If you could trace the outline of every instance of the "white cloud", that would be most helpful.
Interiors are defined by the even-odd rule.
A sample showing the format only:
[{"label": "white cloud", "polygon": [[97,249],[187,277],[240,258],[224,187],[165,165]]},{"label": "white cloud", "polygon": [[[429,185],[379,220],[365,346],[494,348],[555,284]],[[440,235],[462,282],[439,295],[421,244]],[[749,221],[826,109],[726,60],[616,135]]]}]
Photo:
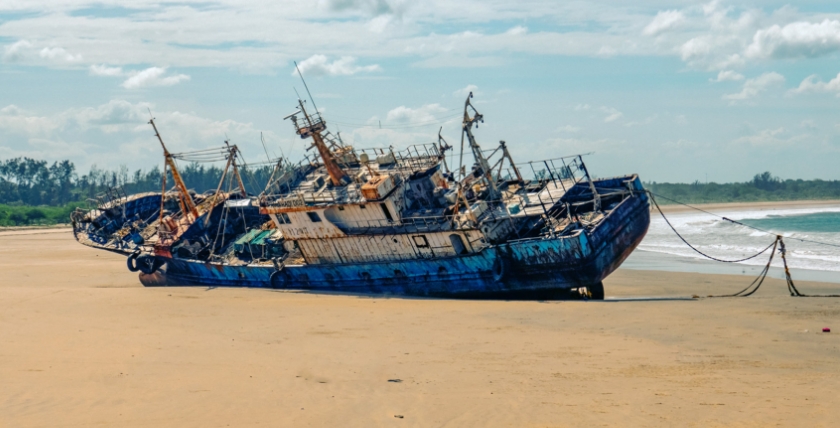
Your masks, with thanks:
[{"label": "white cloud", "polygon": [[427,104],[415,109],[403,106],[398,107],[393,109],[388,112],[385,119],[387,124],[426,124],[432,122],[439,121],[438,116],[448,110],[437,103],[433,104]]},{"label": "white cloud", "polygon": [[610,57],[616,55],[618,52],[614,47],[605,45],[599,48],[596,54],[597,56],[602,57]]},{"label": "white cloud", "polygon": [[763,130],[756,134],[739,138],[734,141],[740,143],[749,143],[755,145],[759,145],[766,144],[770,142],[777,141],[779,135],[786,130],[782,127],[775,129],[767,129]]},{"label": "white cloud", "polygon": [[735,143],[746,144],[753,146],[779,146],[790,145],[794,143],[800,142],[809,138],[809,134],[794,135],[786,137],[784,136],[789,132],[783,127],[772,129],[764,129],[754,134],[741,137],[734,140]]},{"label": "white cloud", "polygon": [[42,58],[54,61],[74,62],[78,62],[82,60],[82,56],[79,54],[72,54],[63,48],[59,47],[45,47],[39,52],[39,56]]},{"label": "white cloud", "polygon": [[[520,3],[468,0],[461,2],[430,0],[420,7],[406,0],[319,0],[311,4],[286,1],[264,2],[258,7],[229,0],[211,1],[212,7],[200,3],[141,0],[131,4],[132,13],[113,16],[87,11],[82,15],[72,11],[102,8],[102,2],[83,0],[56,2],[30,0],[1,6],[0,10],[31,11],[3,22],[0,35],[5,40],[25,41],[31,45],[6,46],[5,60],[50,65],[49,61],[91,64],[166,64],[173,67],[202,66],[253,70],[269,74],[288,65],[292,58],[309,58],[312,74],[345,75],[380,70],[372,58],[410,57],[413,64],[424,67],[491,67],[503,64],[510,54],[589,56],[644,55],[680,55],[693,67],[718,70],[742,64],[746,48],[758,31],[764,31],[761,40],[774,38],[770,25],[776,24],[781,33],[793,24],[832,15],[781,8],[768,14],[765,8],[728,7],[717,2],[649,13],[650,7],[615,1],[601,3],[537,1]],[[558,23],[556,27],[534,31],[520,24],[538,19]],[[476,31],[490,21],[502,31],[491,34]],[[839,22],[827,20],[829,28]],[[473,31],[451,30],[466,27]]]},{"label": "white cloud", "polygon": [[605,106],[599,109],[608,115],[604,118],[604,122],[607,123],[615,121],[623,116],[622,112],[612,107],[607,107]]},{"label": "white cloud", "polygon": [[520,35],[525,34],[528,32],[528,28],[523,26],[515,26],[506,31],[505,34],[510,35]]},{"label": "white cloud", "polygon": [[652,123],[658,119],[658,114],[654,114],[652,115],[647,117],[643,120],[639,121],[634,121],[626,122],[623,126],[629,127],[645,125],[651,124]]},{"label": "white cloud", "polygon": [[745,100],[754,98],[772,86],[778,86],[784,83],[785,79],[781,74],[774,72],[769,72],[752,79],[747,79],[744,84],[741,92],[732,94],[725,94],[722,98],[727,100],[734,101]]},{"label": "white cloud", "polygon": [[96,76],[103,76],[110,77],[121,76],[125,75],[121,67],[110,67],[105,64],[99,65],[90,65],[89,70],[90,74]]},{"label": "white cloud", "polygon": [[73,54],[61,47],[53,46],[42,47],[36,54],[37,47],[31,42],[25,39],[21,39],[12,44],[5,47],[4,50],[3,60],[9,62],[18,62],[33,61],[38,62],[38,59],[43,60],[39,62],[55,63],[59,64],[80,62],[84,59],[81,54]]},{"label": "white cloud", "polygon": [[122,86],[127,89],[136,89],[145,87],[160,86],[170,86],[175,85],[181,82],[190,80],[190,76],[183,74],[165,76],[167,69],[166,67],[151,67],[138,72],[133,72],[131,76],[122,83]]},{"label": "white cloud", "polygon": [[690,140],[681,138],[675,141],[667,141],[662,144],[662,148],[671,151],[679,151],[684,152],[689,150],[694,151],[700,149],[707,148],[708,144],[707,143]]},{"label": "white cloud", "polygon": [[753,58],[783,58],[816,57],[840,50],[840,21],[826,19],[819,23],[803,22],[795,22],[782,26],[776,25],[757,31],[754,36],[752,42],[746,49],[746,56]]},{"label": "white cloud", "polygon": [[122,82],[121,86],[127,89],[137,89],[146,87],[167,86],[172,86],[190,80],[190,76],[183,74],[167,75],[167,67],[152,67],[141,70],[125,70],[121,67],[112,67],[105,64],[94,64],[89,67],[89,71],[90,75],[104,77],[128,77]]},{"label": "white cloud", "polygon": [[576,111],[583,111],[588,110],[591,108],[589,104],[579,104],[574,107],[575,112]]},{"label": "white cloud", "polygon": [[110,133],[118,131],[127,131],[148,121],[149,117],[149,109],[153,106],[148,103],[139,103],[133,104],[124,100],[112,100],[107,103],[94,108],[90,107],[76,110],[67,113],[71,120],[75,121],[82,129],[88,129],[97,127],[101,127],[102,132]]},{"label": "white cloud", "polygon": [[683,61],[688,62],[696,61],[698,59],[709,55],[713,47],[709,39],[705,37],[697,37],[689,40],[682,45],[679,49],[680,54]]},{"label": "white cloud", "polygon": [[702,6],[703,13],[708,16],[720,12],[720,0],[713,0],[707,3]]},{"label": "white cloud", "polygon": [[[362,72],[373,72],[381,70],[380,66],[375,64],[366,66],[356,66],[356,58],[349,56],[343,56],[330,62],[327,56],[323,55],[313,55],[297,65],[303,75],[325,76],[342,76],[351,75]],[[296,75],[298,71],[294,71],[291,75]]]},{"label": "white cloud", "polygon": [[3,57],[4,61],[12,62],[20,60],[24,58],[24,57],[32,47],[32,45],[29,41],[25,40],[19,40],[14,43],[10,45],[4,47],[4,55]]},{"label": "white cloud", "polygon": [[816,130],[818,127],[815,121],[810,119],[805,119],[800,122],[800,127],[805,128],[811,130]]},{"label": "white cloud", "polygon": [[392,15],[399,15],[404,11],[407,6],[407,2],[399,0],[323,0],[320,3],[324,4],[328,10],[343,12],[360,12],[376,16],[391,14]]},{"label": "white cloud", "polygon": [[643,29],[642,34],[650,36],[654,36],[666,31],[673,29],[681,25],[685,20],[685,16],[681,11],[673,10],[666,11],[660,11],[648,25]]},{"label": "white cloud", "polygon": [[[631,150],[624,140],[620,140],[611,138],[602,138],[594,139],[586,137],[571,137],[569,138],[557,137],[555,138],[548,138],[541,143],[537,143],[529,146],[527,152],[528,158],[534,159],[547,158],[555,156],[559,153],[568,154],[580,153],[583,149],[600,153],[620,154]],[[531,173],[529,168],[527,174]]]},{"label": "white cloud", "polygon": [[505,64],[506,62],[503,58],[494,56],[481,56],[459,55],[447,54],[436,55],[414,63],[412,65],[417,67],[426,68],[472,68],[493,67]]},{"label": "white cloud", "polygon": [[565,126],[561,126],[556,129],[557,132],[565,132],[574,133],[578,132],[582,129],[581,128],[569,125],[563,125]]},{"label": "white cloud", "polygon": [[0,130],[4,130],[9,133],[28,136],[29,137],[42,137],[53,132],[61,126],[61,122],[52,118],[41,116],[33,115],[21,109],[15,105],[9,105],[0,110]]},{"label": "white cloud", "polygon": [[743,65],[745,61],[740,54],[736,53],[726,54],[734,48],[732,47],[738,45],[737,38],[732,36],[705,35],[693,38],[685,42],[677,49],[682,60],[691,66],[701,68],[712,70],[719,70]]},{"label": "white cloud", "polygon": [[467,96],[472,92],[474,96],[479,94],[478,90],[478,86],[470,84],[465,87],[460,89],[453,92],[453,96],[463,98]]},{"label": "white cloud", "polygon": [[[0,147],[0,155],[5,157],[28,156],[51,161],[72,157],[80,168],[87,168],[92,163],[111,165],[129,164],[133,168],[138,167],[147,168],[160,162],[160,147],[147,123],[149,119],[148,107],[154,109],[154,105],[143,102],[134,103],[124,100],[112,100],[98,106],[68,109],[54,114],[43,115],[26,111],[14,105],[9,105],[0,109],[0,136],[7,142],[17,142]],[[226,135],[244,151],[257,156],[264,152],[260,143],[260,131],[251,124],[230,120],[217,120],[190,113],[162,110],[155,110],[156,123],[169,148],[174,151],[183,151],[207,148],[222,144]],[[291,138],[278,137],[274,132],[264,130],[265,138],[270,141],[291,141]],[[114,144],[121,140],[124,144]]]},{"label": "white cloud", "polygon": [[12,104],[0,109],[0,115],[17,115],[24,114],[24,111],[17,106],[13,104]]},{"label": "white cloud", "polygon": [[804,79],[797,88],[788,91],[793,94],[814,93],[834,93],[840,98],[840,72],[836,77],[826,82],[821,81],[817,75],[811,75]]},{"label": "white cloud", "polygon": [[711,82],[738,81],[743,80],[745,77],[741,74],[731,70],[723,70],[725,71],[720,71],[715,79],[710,79]]}]

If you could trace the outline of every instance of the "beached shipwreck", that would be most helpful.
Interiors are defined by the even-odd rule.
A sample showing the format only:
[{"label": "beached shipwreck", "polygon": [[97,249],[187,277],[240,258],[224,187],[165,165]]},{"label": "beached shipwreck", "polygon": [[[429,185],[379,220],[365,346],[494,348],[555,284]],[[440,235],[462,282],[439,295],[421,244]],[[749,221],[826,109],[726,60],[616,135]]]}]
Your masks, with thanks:
[{"label": "beached shipwreck", "polygon": [[[225,173],[216,192],[192,193],[178,176],[175,156],[168,152],[155,128],[175,184],[169,191],[164,183],[161,193],[106,198],[97,209],[74,213],[74,232],[80,243],[125,254],[129,270],[138,271],[141,283],[148,286],[233,286],[358,293],[379,293],[419,296],[479,298],[561,298],[579,295],[601,300],[604,296],[603,279],[616,269],[643,239],[650,222],[648,198],[637,175],[593,179],[580,155],[516,164],[503,141],[492,151],[480,148],[472,129],[484,119],[471,104],[472,93],[465,102],[460,154],[440,136],[438,142],[396,150],[392,148],[357,150],[328,133],[326,122],[316,110],[309,113],[301,100],[295,113],[287,116],[300,138],[310,142],[315,154],[294,163],[282,159],[275,163],[273,175],[260,195],[248,195],[237,170],[238,148],[227,145]],[[464,152],[475,161],[471,169],[463,166]]]}]

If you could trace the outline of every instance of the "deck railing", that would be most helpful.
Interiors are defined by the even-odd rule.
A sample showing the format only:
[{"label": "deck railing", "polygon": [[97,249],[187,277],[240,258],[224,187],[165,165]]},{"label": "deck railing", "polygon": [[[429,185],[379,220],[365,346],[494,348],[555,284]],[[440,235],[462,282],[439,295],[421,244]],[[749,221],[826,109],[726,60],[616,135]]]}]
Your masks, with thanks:
[{"label": "deck railing", "polygon": [[449,230],[463,230],[472,229],[463,219],[456,216],[431,216],[427,217],[406,217],[399,221],[377,220],[369,220],[346,222],[332,222],[346,233],[364,233],[369,231],[388,232],[411,233],[416,233]]}]

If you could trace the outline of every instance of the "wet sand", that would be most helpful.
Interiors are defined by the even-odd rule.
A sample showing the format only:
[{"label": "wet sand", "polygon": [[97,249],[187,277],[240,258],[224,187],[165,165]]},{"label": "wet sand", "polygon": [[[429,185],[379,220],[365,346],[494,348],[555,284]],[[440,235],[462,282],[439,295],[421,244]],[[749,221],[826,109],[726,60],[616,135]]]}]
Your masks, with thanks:
[{"label": "wet sand", "polygon": [[[122,257],[76,245],[69,232],[0,236],[0,427],[186,427],[305,426],[412,427],[743,426],[836,426],[840,412],[840,299],[791,298],[780,280],[769,280],[754,297],[735,299],[621,300],[649,296],[679,297],[734,292],[747,285],[751,277],[621,270],[606,280],[606,294],[616,299],[600,302],[465,301],[330,295],[251,289],[143,288]],[[840,292],[840,284],[797,283],[802,292]],[[836,332],[821,333],[827,325]]]}]

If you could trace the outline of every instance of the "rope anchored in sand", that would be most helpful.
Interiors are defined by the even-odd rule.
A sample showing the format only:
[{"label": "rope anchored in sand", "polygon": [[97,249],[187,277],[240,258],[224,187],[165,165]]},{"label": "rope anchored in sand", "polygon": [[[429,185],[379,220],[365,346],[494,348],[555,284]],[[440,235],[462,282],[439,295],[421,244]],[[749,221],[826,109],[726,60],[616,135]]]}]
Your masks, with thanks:
[{"label": "rope anchored in sand", "polygon": [[[774,241],[769,245],[754,255],[738,260],[725,260],[713,257],[701,251],[687,241],[676,229],[668,219],[656,201],[654,192],[647,191],[651,200],[665,222],[678,237],[691,249],[704,257],[714,261],[725,263],[736,263],[754,259],[772,248],[768,262],[753,282],[742,290],[736,293],[724,295],[708,295],[709,298],[724,297],[747,297],[755,293],[763,283],[770,269],[777,247],[783,262],[786,283],[791,296],[798,297],[840,297],[840,295],[810,295],[799,292],[794,283],[787,262],[787,253],[784,241],[782,236],[760,229],[745,224],[678,201],[659,195],[655,195],[682,205],[720,218],[726,221],[753,229],[762,232],[775,235]],[[816,241],[797,238],[792,238],[802,241],[837,247],[837,245]]]}]

